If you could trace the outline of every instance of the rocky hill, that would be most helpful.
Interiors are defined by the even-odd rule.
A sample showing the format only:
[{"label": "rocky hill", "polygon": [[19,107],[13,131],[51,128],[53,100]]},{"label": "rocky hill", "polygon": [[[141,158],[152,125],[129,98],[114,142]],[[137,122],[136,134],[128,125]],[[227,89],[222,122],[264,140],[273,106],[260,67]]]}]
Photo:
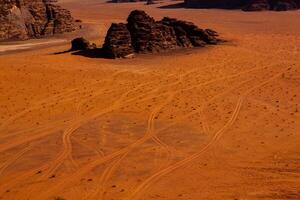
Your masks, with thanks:
[{"label": "rocky hill", "polygon": [[269,10],[282,11],[299,9],[300,7],[300,0],[185,0],[185,3],[186,7],[201,8],[213,8],[234,9],[241,9],[245,11],[256,11]]},{"label": "rocky hill", "polygon": [[55,0],[0,0],[0,40],[22,40],[32,38],[38,38],[42,37],[61,33],[74,31],[76,28],[74,21],[69,11],[60,7],[61,6],[55,5]]}]

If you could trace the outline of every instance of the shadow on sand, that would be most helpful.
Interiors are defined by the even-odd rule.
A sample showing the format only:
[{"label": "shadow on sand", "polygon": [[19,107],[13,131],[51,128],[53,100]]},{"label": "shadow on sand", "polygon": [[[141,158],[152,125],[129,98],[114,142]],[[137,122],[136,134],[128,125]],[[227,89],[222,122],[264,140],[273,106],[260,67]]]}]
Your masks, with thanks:
[{"label": "shadow on sand", "polygon": [[95,48],[97,49],[80,50],[76,51],[72,50],[68,50],[60,52],[56,52],[52,54],[56,55],[68,53],[72,53],[70,54],[80,56],[91,58],[99,58],[112,59],[106,55],[102,48]]},{"label": "shadow on sand", "polygon": [[180,2],[182,3],[179,3],[167,5],[161,6],[157,8],[164,9],[173,9],[186,8],[186,4],[184,2]]}]

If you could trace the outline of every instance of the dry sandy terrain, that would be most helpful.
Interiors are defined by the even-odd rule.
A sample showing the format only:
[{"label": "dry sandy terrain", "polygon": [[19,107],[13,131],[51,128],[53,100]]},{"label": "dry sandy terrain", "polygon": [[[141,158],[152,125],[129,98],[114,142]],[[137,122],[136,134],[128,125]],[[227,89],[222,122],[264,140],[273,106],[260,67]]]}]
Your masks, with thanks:
[{"label": "dry sandy terrain", "polygon": [[41,48],[45,46],[45,45],[54,44],[63,43],[66,41],[64,40],[54,40],[44,39],[40,42],[36,42],[32,40],[34,42],[31,42],[23,41],[19,43],[13,44],[11,42],[7,44],[1,44],[0,47],[0,53],[6,53],[13,52],[21,50],[29,50],[33,48],[37,48],[39,47]]},{"label": "dry sandy terrain", "polygon": [[69,53],[55,55],[54,53],[67,50],[69,45],[57,46],[0,56],[0,200],[49,200],[61,197],[68,200],[145,200],[256,199],[300,199],[300,34],[299,11],[279,13],[272,12],[252,13],[219,10],[167,9],[158,8],[161,4],[146,6],[141,3],[131,4],[105,4],[98,0],[69,0],[60,2],[72,10],[75,16],[97,29],[97,45],[101,44],[109,24],[113,21],[123,21],[133,8],[144,9],[158,19],[166,15],[193,21],[199,26],[215,29],[230,42],[201,49],[152,56],[148,55],[126,60],[110,60],[73,55]]}]

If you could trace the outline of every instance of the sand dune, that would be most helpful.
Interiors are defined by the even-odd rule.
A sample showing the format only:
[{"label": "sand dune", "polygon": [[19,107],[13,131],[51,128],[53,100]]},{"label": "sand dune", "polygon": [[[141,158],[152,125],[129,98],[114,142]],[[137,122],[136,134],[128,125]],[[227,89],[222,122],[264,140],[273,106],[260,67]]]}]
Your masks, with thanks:
[{"label": "sand dune", "polygon": [[248,13],[237,11],[184,9],[162,9],[158,7],[175,3],[169,2],[147,6],[142,3],[128,4],[109,4],[96,0],[85,1],[69,0],[60,2],[73,11],[75,17],[100,28],[96,43],[100,45],[111,22],[123,20],[133,8],[143,9],[158,19],[166,15],[192,21],[201,27],[212,27],[230,42],[208,48],[155,55],[140,55],[133,59],[113,60],[86,57],[69,53],[54,54],[69,49],[69,45],[51,46],[46,48],[4,55],[0,55],[0,199],[11,200],[51,200],[60,197],[67,200],[138,200],[163,199],[167,200],[182,199],[300,199],[300,147],[299,143],[300,131],[300,35],[299,12],[276,13],[272,12]]}]

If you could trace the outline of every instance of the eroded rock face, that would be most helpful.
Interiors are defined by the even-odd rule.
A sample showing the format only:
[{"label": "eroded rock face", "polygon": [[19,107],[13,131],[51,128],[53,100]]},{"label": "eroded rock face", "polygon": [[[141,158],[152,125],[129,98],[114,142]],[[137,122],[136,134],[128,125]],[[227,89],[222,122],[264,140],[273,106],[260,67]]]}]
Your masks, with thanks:
[{"label": "eroded rock face", "polygon": [[187,47],[191,46],[190,44],[195,47],[199,46],[203,46],[206,44],[217,44],[218,41],[216,37],[217,34],[213,31],[216,35],[211,34],[211,32],[206,31],[202,29],[201,29],[192,23],[172,18],[164,17],[161,22],[171,27],[175,30],[176,34],[176,38],[178,45],[183,46],[187,46]]},{"label": "eroded rock face", "polygon": [[248,0],[185,0],[185,3],[186,7],[197,8],[214,8],[231,9],[241,8],[244,6],[250,1]]},{"label": "eroded rock face", "polygon": [[107,56],[113,58],[126,57],[135,53],[149,53],[166,51],[171,49],[175,49],[193,47],[200,47],[209,44],[217,44],[219,40],[217,38],[218,34],[214,31],[210,29],[201,29],[195,25],[193,23],[166,17],[160,21],[156,21],[142,10],[135,10],[130,13],[127,20],[127,24],[112,24],[107,33],[103,49]]},{"label": "eroded rock face", "polygon": [[258,11],[269,10],[282,11],[299,9],[300,7],[300,0],[185,0],[185,4],[187,7],[206,8],[214,8],[235,9],[241,9],[245,11]]},{"label": "eroded rock face", "polygon": [[61,33],[74,31],[76,28],[74,21],[69,11],[58,6],[53,4],[54,1],[46,0],[0,0],[0,40],[4,40],[15,39],[20,40],[32,38],[37,38],[51,35]]},{"label": "eroded rock face", "polygon": [[295,10],[300,8],[300,6],[298,6],[297,1],[291,0],[279,0],[275,2],[272,6],[273,10],[278,11],[284,11],[291,10]]},{"label": "eroded rock face", "polygon": [[244,11],[257,11],[270,10],[271,8],[271,7],[268,1],[266,0],[253,0],[253,1],[249,3],[246,7],[243,8]]},{"label": "eroded rock face", "polygon": [[107,57],[112,58],[117,58],[128,57],[132,55],[133,55],[134,51],[132,45],[130,33],[127,28],[126,24],[122,23],[113,23],[109,29],[107,33],[103,47],[103,51]]},{"label": "eroded rock face", "polygon": [[153,18],[149,16],[143,11],[137,10],[132,11],[128,17],[127,22],[128,22],[127,26],[132,38],[132,42],[135,52],[141,53],[152,52],[158,52],[164,49],[173,49],[177,47],[175,32],[173,28],[164,24],[160,22],[156,22]]}]

